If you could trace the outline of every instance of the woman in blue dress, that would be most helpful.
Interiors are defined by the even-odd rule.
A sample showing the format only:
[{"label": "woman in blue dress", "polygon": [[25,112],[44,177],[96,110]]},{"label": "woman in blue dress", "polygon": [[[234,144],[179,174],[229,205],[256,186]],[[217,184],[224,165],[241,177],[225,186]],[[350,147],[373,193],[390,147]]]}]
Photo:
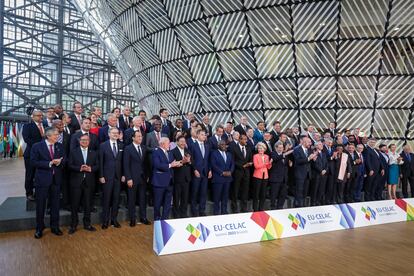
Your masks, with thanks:
[{"label": "woman in blue dress", "polygon": [[396,189],[397,185],[398,185],[400,172],[399,165],[401,165],[403,161],[399,154],[396,151],[396,145],[394,144],[390,144],[389,146],[389,150],[388,154],[389,158],[389,165],[388,186],[387,184],[389,200],[390,199],[396,199]]}]

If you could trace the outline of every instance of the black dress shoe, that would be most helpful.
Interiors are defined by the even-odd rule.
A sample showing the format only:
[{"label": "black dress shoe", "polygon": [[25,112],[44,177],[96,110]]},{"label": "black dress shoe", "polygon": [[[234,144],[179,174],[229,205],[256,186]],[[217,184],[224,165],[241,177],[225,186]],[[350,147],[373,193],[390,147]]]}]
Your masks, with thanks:
[{"label": "black dress shoe", "polygon": [[131,220],[130,223],[130,227],[135,227],[136,225],[136,220]]},{"label": "black dress shoe", "polygon": [[42,238],[43,234],[43,232],[41,231],[36,231],[34,235],[35,238],[38,239]]},{"label": "black dress shoe", "polygon": [[69,234],[71,235],[75,233],[76,231],[76,227],[70,227],[68,233]]},{"label": "black dress shoe", "polygon": [[55,228],[51,229],[51,232],[56,235],[59,236],[63,235],[63,232],[58,228]]},{"label": "black dress shoe", "polygon": [[121,226],[118,221],[113,221],[111,224],[116,228],[121,228]]},{"label": "black dress shoe", "polygon": [[147,225],[151,225],[151,222],[147,219],[140,219],[140,222],[143,224]]},{"label": "black dress shoe", "polygon": [[101,226],[102,229],[107,229],[108,228],[108,224],[106,223],[102,224],[102,228]]},{"label": "black dress shoe", "polygon": [[96,213],[98,211],[96,207],[93,207],[91,210],[92,213]]},{"label": "black dress shoe", "polygon": [[85,230],[93,232],[96,231],[96,228],[91,225],[87,225],[89,226],[84,226],[84,228]]}]

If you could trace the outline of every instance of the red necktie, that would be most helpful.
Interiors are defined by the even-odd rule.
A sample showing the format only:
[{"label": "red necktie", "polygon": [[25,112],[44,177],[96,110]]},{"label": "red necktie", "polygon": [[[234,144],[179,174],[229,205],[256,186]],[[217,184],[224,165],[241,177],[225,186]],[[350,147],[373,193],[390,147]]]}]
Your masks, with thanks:
[{"label": "red necktie", "polygon": [[[54,158],[53,146],[51,143],[49,146],[49,152],[51,160],[55,159]],[[54,175],[54,169],[52,166],[52,172]]]},{"label": "red necktie", "polygon": [[42,123],[38,123],[38,125],[39,131],[42,137],[44,136],[44,133],[43,128],[41,124]]},{"label": "red necktie", "polygon": [[144,121],[142,124],[144,132],[146,131],[146,125]]}]

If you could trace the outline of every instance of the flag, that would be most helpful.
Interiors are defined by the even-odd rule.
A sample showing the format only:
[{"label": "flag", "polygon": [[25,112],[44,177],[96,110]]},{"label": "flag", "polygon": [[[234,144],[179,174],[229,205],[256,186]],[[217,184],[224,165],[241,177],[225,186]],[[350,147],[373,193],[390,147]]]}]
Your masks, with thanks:
[{"label": "flag", "polygon": [[3,129],[4,127],[2,122],[0,122],[0,153],[3,153],[4,152],[3,137]]},{"label": "flag", "polygon": [[18,151],[17,155],[18,157],[22,157],[26,148],[27,145],[23,138],[23,137],[22,133],[24,124],[19,124],[16,130],[16,132],[19,144],[18,147]]}]

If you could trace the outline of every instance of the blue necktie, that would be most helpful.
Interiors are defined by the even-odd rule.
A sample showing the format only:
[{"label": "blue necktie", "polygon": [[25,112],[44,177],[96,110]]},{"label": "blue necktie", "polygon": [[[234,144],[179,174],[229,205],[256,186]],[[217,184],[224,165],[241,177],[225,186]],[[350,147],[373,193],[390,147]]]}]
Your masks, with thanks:
[{"label": "blue necktie", "polygon": [[114,157],[118,156],[117,155],[116,143],[113,143],[113,148],[112,149]]}]

